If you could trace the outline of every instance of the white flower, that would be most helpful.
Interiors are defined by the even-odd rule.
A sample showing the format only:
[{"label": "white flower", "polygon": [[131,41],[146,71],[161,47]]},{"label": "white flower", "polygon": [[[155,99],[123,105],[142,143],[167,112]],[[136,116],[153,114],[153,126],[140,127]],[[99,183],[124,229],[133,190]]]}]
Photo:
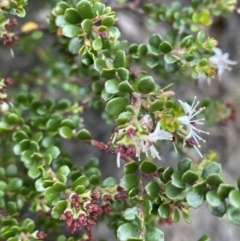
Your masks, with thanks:
[{"label": "white flower", "polygon": [[159,155],[159,153],[155,147],[154,144],[155,143],[159,140],[172,140],[173,137],[172,134],[164,130],[161,130],[160,123],[161,122],[158,122],[154,131],[155,132],[150,133],[146,136],[141,137],[140,139],[135,136],[133,138],[136,144],[136,158],[137,156],[139,160],[140,158],[140,153],[143,151],[148,158],[149,153],[149,151],[152,157],[156,157],[157,159],[161,160],[161,158]]},{"label": "white flower", "polygon": [[198,78],[198,84],[201,89],[206,81],[207,82],[209,86],[211,83],[211,77],[208,77],[205,73],[201,72],[200,72],[196,78],[197,80]]},{"label": "white flower", "polygon": [[[196,129],[196,125],[203,125],[204,123],[204,119],[194,119],[195,116],[201,112],[204,108],[200,108],[197,112],[196,109],[197,105],[198,107],[199,101],[195,104],[196,100],[196,96],[191,106],[187,103],[180,100],[178,100],[184,110],[184,111],[186,115],[182,116],[178,118],[179,121],[186,126],[188,134],[187,135],[185,139],[188,139],[193,138],[199,148],[200,146],[198,140],[205,142],[205,140],[200,137],[196,132],[200,132],[202,133],[209,134],[209,133],[198,129],[197,127]],[[195,145],[194,146],[194,147],[201,157],[202,157],[202,155]],[[184,142],[184,144],[185,146],[186,142]]]},{"label": "white flower", "polygon": [[223,54],[222,50],[219,48],[215,47],[214,46],[213,51],[216,54],[208,59],[213,64],[218,68],[218,74],[220,77],[223,73],[225,69],[231,70],[231,68],[227,65],[234,65],[238,63],[236,61],[232,61],[228,59],[230,54],[226,53]]},{"label": "white flower", "polygon": [[3,111],[3,113],[7,111],[8,111],[9,107],[9,105],[5,102],[4,102],[0,105],[1,111],[2,113]]}]

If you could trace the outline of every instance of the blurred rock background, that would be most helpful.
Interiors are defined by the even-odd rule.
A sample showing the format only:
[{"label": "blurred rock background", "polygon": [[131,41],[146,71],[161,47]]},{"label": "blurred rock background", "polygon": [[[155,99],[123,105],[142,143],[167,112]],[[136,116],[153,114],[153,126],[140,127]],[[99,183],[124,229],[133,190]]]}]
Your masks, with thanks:
[{"label": "blurred rock background", "polygon": [[[223,176],[227,182],[234,184],[240,172],[240,83],[240,15],[236,13],[231,13],[227,18],[219,17],[215,19],[213,24],[206,30],[209,34],[218,40],[219,46],[224,52],[229,52],[231,60],[236,60],[239,64],[233,67],[231,72],[225,72],[221,82],[216,79],[212,82],[211,86],[205,85],[203,89],[199,89],[194,82],[186,82],[178,89],[174,87],[177,98],[185,99],[194,97],[196,95],[200,98],[207,96],[234,103],[237,109],[237,119],[235,123],[230,122],[225,128],[218,125],[210,128],[210,136],[207,136],[207,140],[202,149],[203,153],[211,149],[216,151],[219,157],[219,161],[223,167]],[[204,234],[209,234],[213,241],[224,241],[228,240],[235,241],[240,241],[240,228],[231,224],[226,217],[220,218],[215,217],[208,213],[206,204],[197,210],[192,210],[193,222],[187,225],[183,220],[179,223],[171,225],[161,225],[161,229],[165,232],[165,241],[195,241]],[[166,29],[166,25],[160,23],[154,26],[147,26],[143,16],[137,13],[126,10],[117,11],[118,21],[117,23],[122,33],[122,37],[129,40],[129,43],[135,42],[137,43],[146,42],[149,35],[154,32],[163,33]],[[117,169],[115,160],[115,156],[100,152],[92,147],[85,144],[69,142],[65,146],[70,152],[74,161],[79,166],[91,157],[96,155],[100,160],[103,173],[103,177],[114,176],[119,179],[122,173],[122,169]],[[0,46],[0,72],[3,73],[3,77],[10,77],[16,69],[21,73],[25,73],[41,63],[37,55],[34,51],[25,57],[21,51],[14,49],[15,55],[14,60],[11,56],[8,50]],[[94,139],[106,142],[111,134],[111,130],[101,118],[100,112],[95,111],[84,114],[85,122],[86,126],[92,131]],[[27,9],[27,17],[19,21],[19,26],[28,21],[34,21],[44,26],[49,9],[42,8],[42,1],[34,0],[30,0]],[[161,146],[161,150],[162,156],[165,156],[163,166],[171,165],[176,166],[177,159],[169,155],[170,147]],[[96,231],[99,237],[111,240],[115,240],[106,226],[102,224],[96,227]],[[52,48],[53,39],[50,34],[46,34],[41,44],[49,49]],[[115,5],[115,1],[110,1],[110,5]],[[185,4],[190,1],[181,1]],[[173,1],[164,1],[170,3]]]}]

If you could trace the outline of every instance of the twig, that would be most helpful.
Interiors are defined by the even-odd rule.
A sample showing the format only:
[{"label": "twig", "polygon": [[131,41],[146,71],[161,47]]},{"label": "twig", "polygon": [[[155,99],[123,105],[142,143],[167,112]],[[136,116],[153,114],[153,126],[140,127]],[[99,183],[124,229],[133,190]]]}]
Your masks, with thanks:
[{"label": "twig", "polygon": [[[114,149],[110,148],[109,147],[109,146],[102,142],[101,142],[94,140],[84,140],[82,141],[92,146],[96,147],[100,150],[114,155],[118,155],[117,154]],[[130,163],[128,162],[133,162],[134,160],[130,158],[130,157],[125,154],[121,154],[121,159],[122,159],[127,162]]]}]

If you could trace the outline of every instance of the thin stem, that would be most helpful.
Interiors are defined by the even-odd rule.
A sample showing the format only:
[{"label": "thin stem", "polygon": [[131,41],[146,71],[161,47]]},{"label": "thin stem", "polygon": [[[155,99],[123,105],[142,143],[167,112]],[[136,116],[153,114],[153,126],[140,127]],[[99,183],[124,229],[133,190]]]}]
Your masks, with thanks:
[{"label": "thin stem", "polygon": [[[83,140],[83,142],[84,142],[99,149],[99,150],[115,155],[117,155],[117,152],[116,154],[115,149],[110,148],[108,145],[102,142],[101,142],[94,140]],[[135,161],[128,156],[129,155],[124,154],[121,153],[121,159],[122,159],[127,162],[132,162]]]}]

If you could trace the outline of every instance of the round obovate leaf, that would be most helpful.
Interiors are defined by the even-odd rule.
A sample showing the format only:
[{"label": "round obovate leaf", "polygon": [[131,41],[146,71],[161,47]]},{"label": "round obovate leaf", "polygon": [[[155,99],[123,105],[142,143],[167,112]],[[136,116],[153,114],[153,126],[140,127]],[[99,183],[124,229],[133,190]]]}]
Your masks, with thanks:
[{"label": "round obovate leaf", "polygon": [[148,161],[145,161],[141,163],[140,168],[141,171],[146,174],[152,173],[156,171],[157,170],[157,166],[152,162]]},{"label": "round obovate leaf", "polygon": [[208,191],[206,195],[206,199],[210,206],[211,205],[213,207],[218,207],[222,202],[222,201],[218,195],[217,196],[217,191],[213,190],[209,191]]},{"label": "round obovate leaf", "polygon": [[112,99],[107,103],[106,107],[106,111],[112,116],[116,116],[123,112],[124,111],[126,106],[129,104],[129,100],[127,98],[123,97],[117,97]]},{"label": "round obovate leaf", "polygon": [[147,228],[145,236],[145,241],[155,241],[153,240],[160,241],[164,241],[164,234],[161,230],[154,227],[149,227],[151,228]]},{"label": "round obovate leaf", "polygon": [[239,208],[231,207],[233,206],[228,206],[227,209],[227,215],[229,219],[233,224],[240,225],[240,210]]},{"label": "round obovate leaf", "polygon": [[137,85],[137,89],[140,93],[147,94],[151,92],[155,89],[155,84],[154,79],[150,76],[146,76],[142,77],[138,80]]},{"label": "round obovate leaf", "polygon": [[117,230],[117,236],[120,241],[127,241],[128,238],[133,237],[138,237],[139,228],[135,224],[129,223],[125,223],[121,225]]},{"label": "round obovate leaf", "polygon": [[229,203],[234,207],[240,209],[240,191],[234,190],[232,190],[229,194]]}]

